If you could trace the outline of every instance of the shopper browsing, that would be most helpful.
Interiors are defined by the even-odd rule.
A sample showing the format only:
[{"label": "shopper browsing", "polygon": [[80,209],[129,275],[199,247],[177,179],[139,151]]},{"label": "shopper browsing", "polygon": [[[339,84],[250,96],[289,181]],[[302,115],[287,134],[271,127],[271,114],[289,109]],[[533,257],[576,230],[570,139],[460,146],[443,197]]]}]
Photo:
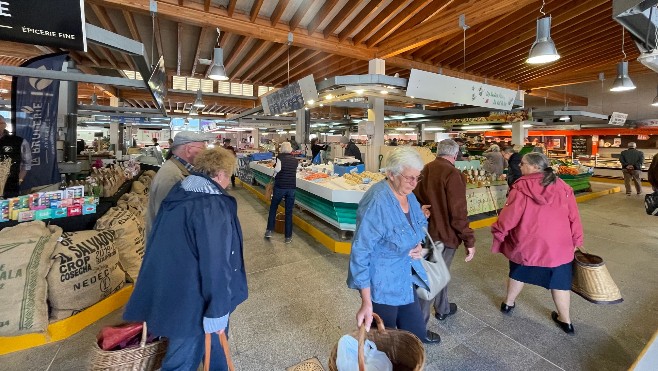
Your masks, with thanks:
[{"label": "shopper browsing", "polygon": [[357,209],[356,229],[352,245],[347,283],[348,287],[359,290],[361,297],[361,306],[356,315],[358,326],[365,324],[367,330],[371,327],[373,311],[381,317],[386,327],[397,328],[411,332],[427,343],[440,343],[440,336],[434,332],[426,331],[410,268],[424,281],[428,279],[420,261],[421,246],[427,221],[418,201],[412,192],[419,180],[423,163],[418,153],[410,147],[399,147],[390,152],[385,164],[387,179],[373,185],[364,195]]},{"label": "shopper browsing", "polygon": [[363,163],[362,156],[360,151],[357,145],[346,136],[342,136],[340,139],[340,143],[344,150],[344,156],[348,157],[351,156],[355,158],[358,162]]},{"label": "shopper browsing", "polygon": [[482,155],[487,159],[483,164],[483,168],[487,173],[494,174],[498,176],[503,174],[504,170],[504,160],[503,156],[500,151],[500,147],[496,144],[492,144]]},{"label": "shopper browsing", "polygon": [[327,144],[318,144],[318,138],[314,138],[312,139],[311,140],[311,150],[312,156],[311,156],[313,165],[314,164],[318,164],[322,163],[321,155],[321,151],[325,151],[329,148]]},{"label": "shopper browsing", "polygon": [[502,154],[508,165],[508,170],[506,179],[509,187],[511,188],[512,184],[518,179],[522,176],[520,165],[522,156],[516,151],[513,146],[508,146],[503,149]]},{"label": "shopper browsing", "polygon": [[574,329],[570,316],[570,293],[572,281],[572,264],[575,249],[580,249],[583,244],[583,231],[573,189],[555,175],[545,155],[538,153],[528,153],[522,158],[521,169],[523,176],[514,183],[506,204],[500,214],[497,222],[491,226],[493,237],[492,253],[501,253],[509,259],[509,277],[506,297],[501,306],[501,312],[509,314],[515,308],[516,299],[526,283],[543,287],[550,290],[557,309],[550,315],[564,332],[574,334]]},{"label": "shopper browsing", "polygon": [[16,135],[12,135],[6,130],[7,124],[4,117],[0,115],[0,161],[10,158],[12,162],[7,180],[4,187],[4,194],[0,194],[4,198],[17,197],[20,193],[20,185],[22,184],[27,173],[31,169],[32,159],[32,155],[29,143],[21,137]]},{"label": "shopper browsing", "polygon": [[644,153],[636,149],[636,142],[628,142],[628,149],[621,152],[620,159],[625,185],[626,193],[627,197],[631,195],[631,178],[634,184],[638,195],[642,194],[642,188],[640,178],[644,161]]},{"label": "shopper browsing", "polygon": [[[231,145],[231,139],[229,138],[224,138],[222,144],[224,148],[230,150],[234,155],[237,159],[236,149]],[[235,181],[236,177],[235,174],[235,170],[231,175],[231,184],[234,189],[236,185]]]},{"label": "shopper browsing", "polygon": [[[226,192],[236,160],[233,153],[223,148],[215,148],[202,151],[196,158],[195,172],[175,185],[164,200],[153,224],[151,237],[147,240],[146,250],[139,277],[124,313],[124,320],[148,323],[149,329],[154,335],[168,337],[168,348],[162,366],[162,370],[196,370],[204,354],[204,338],[206,333],[223,332],[228,334],[229,316],[239,304],[247,299],[247,286],[243,255],[243,240],[240,223],[237,216],[237,201]],[[228,370],[227,365],[217,337],[212,336],[211,370]]]},{"label": "shopper browsing", "polygon": [[270,206],[266,231],[264,237],[268,239],[271,238],[275,223],[276,213],[280,202],[285,198],[285,243],[288,244],[292,242],[292,220],[296,187],[296,173],[298,162],[291,154],[292,150],[292,145],[288,142],[283,142],[280,146],[274,169],[275,172],[273,194]]},{"label": "shopper browsing", "polygon": [[[467,253],[465,260],[467,262],[471,261],[475,254],[475,239],[473,230],[469,226],[467,215],[466,184],[460,171],[454,167],[454,163],[459,151],[459,145],[451,139],[445,139],[437,144],[437,156],[435,160],[425,165],[421,173],[423,180],[417,184],[414,193],[421,204],[430,206],[427,215],[429,215],[429,233],[434,241],[444,242],[443,259],[449,269],[458,246],[463,242]],[[421,307],[425,322],[429,322],[432,305],[435,311],[435,318],[442,321],[457,312],[457,305],[448,301],[448,285],[433,299],[428,301],[420,299]]]}]

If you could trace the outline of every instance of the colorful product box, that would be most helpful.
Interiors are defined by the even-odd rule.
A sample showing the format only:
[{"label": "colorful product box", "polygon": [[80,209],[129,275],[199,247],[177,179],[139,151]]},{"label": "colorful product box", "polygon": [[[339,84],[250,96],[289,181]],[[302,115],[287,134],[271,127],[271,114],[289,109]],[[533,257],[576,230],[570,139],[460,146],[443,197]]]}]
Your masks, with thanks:
[{"label": "colorful product box", "polygon": [[83,197],[73,198],[73,205],[76,206],[80,206],[84,205],[85,201],[85,199]]},{"label": "colorful product box", "polygon": [[82,207],[80,206],[72,206],[67,208],[67,216],[72,217],[70,216],[75,216],[82,215]]},{"label": "colorful product box", "polygon": [[52,213],[51,218],[60,218],[67,217],[68,213],[68,209],[66,208],[56,208],[51,210]]},{"label": "colorful product box", "polygon": [[65,198],[60,201],[60,207],[70,207],[74,206],[73,199],[71,198]]},{"label": "colorful product box", "polygon": [[92,214],[96,213],[96,204],[89,204],[85,203],[82,208],[82,214],[85,215]]},{"label": "colorful product box", "polygon": [[96,197],[92,196],[85,196],[84,199],[84,203],[87,204],[95,204],[97,205],[99,201]]},{"label": "colorful product box", "polygon": [[61,207],[61,200],[56,200],[52,199],[54,200],[49,200],[49,207],[52,209],[56,209]]},{"label": "colorful product box", "polygon": [[29,211],[30,210],[26,208],[22,209],[17,209],[15,208],[10,211],[10,219],[13,220],[18,220],[19,218],[20,213],[25,211]]},{"label": "colorful product box", "polygon": [[0,200],[0,222],[8,221],[10,216],[9,209],[9,200]]},{"label": "colorful product box", "polygon": [[35,210],[35,219],[38,220],[50,219],[52,215],[52,209],[46,208],[48,209]]},{"label": "colorful product box", "polygon": [[18,222],[24,222],[31,221],[35,219],[35,211],[31,210],[25,210],[27,211],[22,211],[18,213],[18,219],[17,217]]},{"label": "colorful product box", "polygon": [[[28,196],[18,196],[20,197],[16,197],[8,199],[9,203],[9,210],[10,214],[12,214],[14,210],[19,210],[23,211],[25,209],[29,209],[29,200]],[[17,219],[12,219],[15,220]]]},{"label": "colorful product box", "polygon": [[28,207],[32,210],[38,209],[41,205],[41,200],[39,192],[34,194],[29,194],[28,197]]},{"label": "colorful product box", "polygon": [[56,200],[59,201],[63,199],[64,197],[64,191],[53,191],[49,192],[47,192],[46,191],[45,196],[48,201]]},{"label": "colorful product box", "polygon": [[74,187],[69,187],[65,189],[66,195],[65,193],[65,198],[76,198],[83,197],[84,195],[84,186],[72,186]]}]

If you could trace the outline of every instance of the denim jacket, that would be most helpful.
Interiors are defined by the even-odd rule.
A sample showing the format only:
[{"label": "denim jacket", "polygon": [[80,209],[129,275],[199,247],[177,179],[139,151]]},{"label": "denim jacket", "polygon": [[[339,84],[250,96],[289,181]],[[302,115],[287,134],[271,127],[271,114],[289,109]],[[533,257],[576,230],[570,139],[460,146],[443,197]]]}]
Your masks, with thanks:
[{"label": "denim jacket", "polygon": [[[414,284],[427,286],[427,277],[420,261],[409,257],[409,251],[425,238],[423,228],[427,228],[427,221],[413,192],[407,196],[412,227],[404,214],[387,181],[385,180],[374,185],[367,191],[359,204],[357,215],[356,230],[352,244],[347,284],[351,289],[361,289],[370,287],[372,301],[381,304],[398,306],[412,303],[414,299]],[[413,271],[417,274],[420,280],[414,278]]]}]

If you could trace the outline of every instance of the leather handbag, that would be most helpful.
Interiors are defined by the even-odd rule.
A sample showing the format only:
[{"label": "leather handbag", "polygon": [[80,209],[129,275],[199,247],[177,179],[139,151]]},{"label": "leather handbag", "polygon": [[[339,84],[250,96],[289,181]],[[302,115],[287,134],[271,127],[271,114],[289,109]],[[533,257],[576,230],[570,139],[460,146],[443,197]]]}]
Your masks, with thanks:
[{"label": "leather handbag", "polygon": [[425,300],[431,300],[435,298],[443,288],[445,288],[450,280],[450,274],[448,268],[443,259],[442,254],[445,247],[441,241],[433,241],[426,228],[424,230],[429,242],[423,250],[423,254],[424,258],[420,261],[426,272],[428,279],[427,283],[429,287],[429,291],[419,285],[416,289],[416,293],[419,298]]}]

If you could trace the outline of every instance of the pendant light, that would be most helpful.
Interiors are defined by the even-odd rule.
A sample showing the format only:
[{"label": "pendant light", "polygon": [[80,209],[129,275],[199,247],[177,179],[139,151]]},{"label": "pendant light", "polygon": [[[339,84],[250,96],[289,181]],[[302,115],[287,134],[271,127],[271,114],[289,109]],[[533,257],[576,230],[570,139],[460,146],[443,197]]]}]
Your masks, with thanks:
[{"label": "pendant light", "polygon": [[200,108],[206,107],[205,106],[205,105],[202,98],[202,93],[200,89],[197,92],[196,98],[193,104],[193,107]]},{"label": "pendant light", "polygon": [[[551,17],[550,16],[537,19],[537,25],[536,38],[530,50],[526,63],[533,64],[542,64],[552,62],[558,60],[560,56],[557,51],[556,47],[550,35]],[[544,17],[546,13],[543,10],[545,4],[543,1],[540,11]]]},{"label": "pendant light", "polygon": [[217,27],[217,34],[218,32],[217,41],[217,45],[214,49],[213,65],[212,65],[210,70],[208,74],[208,77],[213,80],[220,80],[225,81],[229,79],[226,73],[223,63],[223,50],[220,46],[219,41],[220,35],[220,31]]},{"label": "pendant light", "polygon": [[626,54],[624,50],[624,29],[622,26],[622,52],[624,56],[622,61],[617,64],[617,76],[614,81],[610,91],[616,92],[620,92],[625,91],[634,90],[636,87],[630,78],[628,72],[628,63],[626,60]]}]

